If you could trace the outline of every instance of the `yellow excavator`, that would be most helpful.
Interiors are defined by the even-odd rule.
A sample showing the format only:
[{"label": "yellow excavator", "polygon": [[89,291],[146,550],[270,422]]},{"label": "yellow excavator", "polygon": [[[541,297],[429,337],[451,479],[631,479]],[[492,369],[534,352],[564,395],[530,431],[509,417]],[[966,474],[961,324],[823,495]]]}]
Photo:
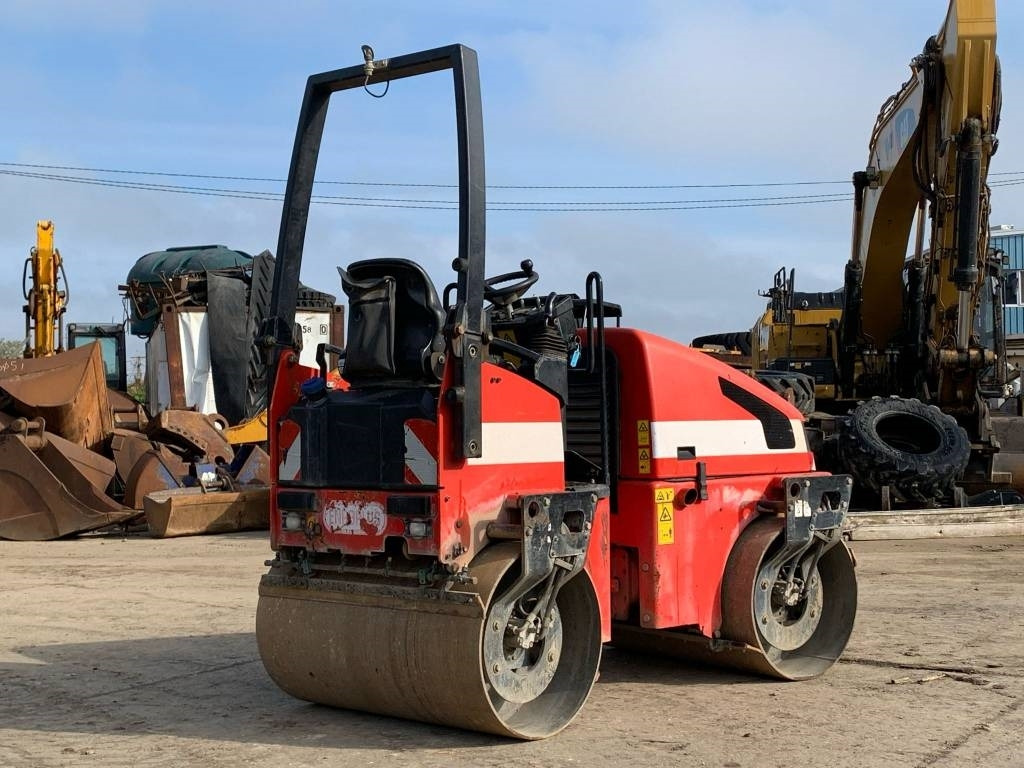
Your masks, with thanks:
[{"label": "yellow excavator", "polygon": [[0,499],[0,538],[18,540],[47,540],[123,522],[138,514],[109,498],[105,492],[115,473],[115,463],[102,455],[115,426],[101,344],[91,343],[64,351],[63,319],[69,296],[61,255],[54,245],[54,222],[47,220],[37,222],[37,239],[23,270],[26,324],[24,357],[0,360]]},{"label": "yellow excavator", "polygon": [[[854,174],[855,202],[852,255],[847,267],[844,311],[840,331],[840,390],[845,397],[899,391],[918,395],[956,415],[975,437],[985,431],[976,421],[984,414],[978,386],[980,372],[995,363],[995,352],[983,346],[975,328],[989,272],[988,234],[989,192],[986,181],[990,159],[996,149],[1001,95],[996,51],[995,0],[952,0],[941,32],[928,40],[922,53],[912,61],[912,78],[883,105],[871,137],[869,167]],[[876,366],[872,357],[897,349],[892,361]],[[912,256],[906,260],[908,242],[915,216],[917,225]],[[930,227],[930,246],[925,250],[925,229]]]},{"label": "yellow excavator", "polygon": [[1005,452],[998,461],[999,441],[988,402],[1006,395],[999,299],[1001,260],[988,246],[989,189],[986,183],[990,160],[996,149],[1001,97],[994,0],[951,0],[942,26],[910,63],[911,77],[883,103],[870,136],[868,167],[853,174],[854,202],[852,249],[842,290],[822,293],[795,292],[793,272],[779,271],[769,292],[770,304],[749,335],[751,366],[786,376],[805,374],[813,384],[811,431],[819,448],[819,464],[854,474],[858,485],[886,507],[897,502],[928,506],[962,499],[963,493],[1012,483]]},{"label": "yellow excavator", "polygon": [[60,252],[54,247],[54,226],[51,220],[37,221],[36,234],[36,246],[32,248],[23,270],[23,282],[26,322],[24,358],[46,357],[62,351],[63,319],[69,296],[66,277]]}]

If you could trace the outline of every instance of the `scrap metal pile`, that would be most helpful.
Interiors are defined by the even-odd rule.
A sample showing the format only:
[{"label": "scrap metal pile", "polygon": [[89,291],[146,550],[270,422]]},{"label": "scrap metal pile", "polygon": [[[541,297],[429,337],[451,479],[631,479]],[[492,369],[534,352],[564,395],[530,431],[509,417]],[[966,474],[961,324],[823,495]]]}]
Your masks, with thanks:
[{"label": "scrap metal pile", "polygon": [[[250,415],[239,400],[214,394],[259,391],[249,375],[253,319],[244,306],[262,303],[250,300],[253,258],[245,254],[218,247],[159,252],[142,257],[133,269],[125,289],[132,311],[132,332],[147,338],[147,359],[153,346],[159,346],[159,360],[146,368],[151,412],[123,393],[108,388],[99,343],[33,358],[0,359],[0,539],[46,540],[109,527],[147,524],[152,535],[165,536],[265,528],[268,457],[258,442],[231,445],[225,429]],[[218,333],[180,339],[178,310],[203,314],[217,291],[241,299],[243,309],[232,327],[213,311]],[[199,382],[195,356],[221,365],[198,386],[211,395],[188,403],[182,373],[188,367],[190,383]],[[230,354],[210,354],[223,342],[238,348]],[[230,418],[220,414],[216,405],[232,406]],[[171,402],[160,401],[161,382]],[[222,298],[217,311],[232,303]],[[159,332],[159,345],[150,343]],[[228,268],[214,273],[208,267]],[[223,263],[206,264],[215,257]]]},{"label": "scrap metal pile", "polygon": [[175,495],[197,500],[178,504],[185,508],[201,507],[207,516],[207,527],[218,530],[266,526],[265,515],[251,516],[247,502],[257,493],[266,493],[268,455],[256,444],[236,449],[226,441],[221,418],[188,410],[167,410],[150,419],[140,404],[107,387],[99,345],[95,343],[49,357],[0,360],[0,539],[45,540],[117,525],[129,525],[147,520],[154,535],[180,535],[184,531],[168,517]]},{"label": "scrap metal pile", "polygon": [[[130,333],[146,339],[146,409],[126,394],[107,388],[103,355],[98,344],[31,358],[0,359],[0,539],[45,540],[108,527],[147,524],[152,535],[167,536],[266,528],[268,471],[265,419],[266,368],[256,334],[269,298],[274,259],[268,251],[255,256],[221,246],[192,246],[148,253],[135,263],[122,290],[130,313]],[[303,287],[297,300],[302,334],[312,343],[305,354],[311,356],[318,341],[340,343],[343,313],[331,295]]]},{"label": "scrap metal pile", "polygon": [[[275,259],[267,250],[255,256],[220,245],[177,247],[146,254],[135,263],[121,289],[128,305],[130,333],[146,340],[147,400],[153,413],[166,408],[193,408],[201,412],[221,414],[231,426],[256,418],[266,406],[266,368],[257,333],[269,302]],[[343,336],[343,309],[335,305],[335,296],[303,286],[297,295],[297,321],[302,329],[305,364],[314,365],[315,346],[320,342],[341,345]]]}]

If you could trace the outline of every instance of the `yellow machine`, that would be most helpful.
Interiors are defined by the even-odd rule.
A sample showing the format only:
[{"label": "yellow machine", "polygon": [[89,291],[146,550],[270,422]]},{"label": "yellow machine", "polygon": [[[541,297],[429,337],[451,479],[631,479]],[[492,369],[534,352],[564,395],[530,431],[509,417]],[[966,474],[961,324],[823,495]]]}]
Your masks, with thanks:
[{"label": "yellow machine", "polygon": [[813,382],[813,391],[816,403],[835,400],[837,396],[836,378],[837,336],[842,316],[843,292],[794,293],[795,271],[782,268],[776,273],[773,287],[762,294],[770,299],[769,305],[750,333],[752,365],[760,377],[768,370],[791,371],[807,375]]},{"label": "yellow machine", "polygon": [[[977,438],[982,430],[975,421],[982,411],[978,389],[979,371],[995,362],[995,352],[982,346],[975,327],[987,275],[989,194],[986,182],[990,158],[996,150],[1000,100],[994,0],[951,0],[943,28],[911,63],[912,77],[898,92],[884,103],[871,136],[868,168],[854,174],[855,202],[852,255],[847,267],[839,362],[840,387],[845,398],[874,394],[918,396],[955,413]],[[912,256],[907,260],[908,243],[916,215],[917,225]],[[925,250],[925,228],[930,227],[930,246]]]},{"label": "yellow machine", "polygon": [[911,77],[882,105],[870,138],[868,166],[853,175],[855,199],[851,254],[842,290],[822,293],[795,293],[792,272],[779,271],[769,292],[770,304],[750,334],[752,367],[811,377],[819,415],[809,423],[822,445],[819,464],[855,474],[859,487],[880,495],[884,507],[892,500],[927,505],[947,502],[956,496],[955,480],[970,491],[1013,481],[992,459],[999,447],[986,399],[1003,396],[1001,314],[998,308],[1000,259],[988,249],[989,190],[985,181],[995,149],[1001,97],[994,0],[950,0],[944,24],[911,62]]},{"label": "yellow machine", "polygon": [[266,408],[263,408],[257,415],[238,424],[225,429],[224,433],[228,442],[233,445],[258,444],[265,443],[268,438],[268,417]]},{"label": "yellow machine", "polygon": [[[44,357],[62,351],[63,318],[69,295],[63,264],[59,251],[54,247],[54,228],[52,220],[37,221],[37,242],[25,264],[23,275],[24,296],[27,302],[23,309],[26,315],[26,336],[25,357]],[[29,267],[31,270],[31,288],[28,282]]]}]

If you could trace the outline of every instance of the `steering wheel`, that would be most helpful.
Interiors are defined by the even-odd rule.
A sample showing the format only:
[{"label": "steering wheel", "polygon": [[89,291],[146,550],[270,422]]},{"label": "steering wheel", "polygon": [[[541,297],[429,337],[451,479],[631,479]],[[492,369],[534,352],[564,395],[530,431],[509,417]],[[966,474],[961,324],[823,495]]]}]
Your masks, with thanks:
[{"label": "steering wheel", "polygon": [[[532,286],[538,281],[540,275],[533,270],[533,262],[527,258],[520,263],[520,270],[489,278],[484,281],[484,298],[496,306],[506,306],[517,300]],[[496,287],[503,283],[511,284]]]}]

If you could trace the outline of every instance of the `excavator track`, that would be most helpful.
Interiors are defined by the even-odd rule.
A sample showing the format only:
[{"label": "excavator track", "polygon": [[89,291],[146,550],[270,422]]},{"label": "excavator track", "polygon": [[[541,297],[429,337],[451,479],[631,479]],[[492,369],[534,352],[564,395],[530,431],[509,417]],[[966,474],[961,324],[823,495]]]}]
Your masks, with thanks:
[{"label": "excavator track", "polygon": [[786,602],[782,569],[771,560],[782,539],[782,519],[765,518],[755,521],[740,536],[730,556],[723,580],[721,637],[713,639],[685,631],[644,629],[628,625],[613,626],[613,643],[616,647],[701,663],[707,663],[785,680],[806,680],[821,675],[836,662],[847,644],[855,618],[857,593],[853,556],[841,539],[825,550],[804,578],[809,582],[803,598]]},{"label": "excavator track", "polygon": [[596,678],[601,652],[599,609],[595,592],[585,571],[565,583],[558,594],[552,623],[539,643],[525,650],[509,642],[508,618],[498,599],[518,575],[519,543],[503,543],[486,548],[469,566],[470,583],[447,590],[400,586],[386,579],[280,577],[272,571],[261,580],[256,626],[259,653],[270,676],[286,693],[311,702],[485,732],[518,739],[542,739],[563,729],[583,706]]}]

